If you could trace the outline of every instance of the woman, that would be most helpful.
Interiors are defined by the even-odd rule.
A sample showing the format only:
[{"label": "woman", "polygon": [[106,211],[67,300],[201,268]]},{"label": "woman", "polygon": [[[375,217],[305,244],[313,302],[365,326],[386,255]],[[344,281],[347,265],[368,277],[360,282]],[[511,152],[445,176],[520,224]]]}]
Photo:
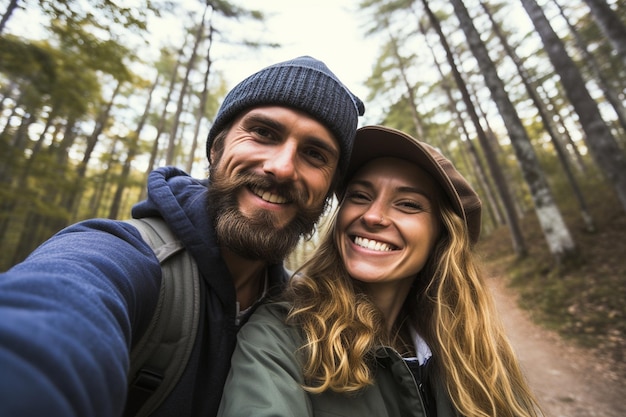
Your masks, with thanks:
[{"label": "woman", "polygon": [[397,130],[379,126],[368,126],[358,130],[346,179],[337,194],[340,205],[329,231],[316,251],[289,284],[283,300],[260,307],[241,331],[218,415],[225,416],[458,416],[504,416],[527,417],[540,415],[539,408],[524,379],[495,311],[493,302],[472,250],[479,236],[481,204],[477,194],[451,163],[433,148]]}]

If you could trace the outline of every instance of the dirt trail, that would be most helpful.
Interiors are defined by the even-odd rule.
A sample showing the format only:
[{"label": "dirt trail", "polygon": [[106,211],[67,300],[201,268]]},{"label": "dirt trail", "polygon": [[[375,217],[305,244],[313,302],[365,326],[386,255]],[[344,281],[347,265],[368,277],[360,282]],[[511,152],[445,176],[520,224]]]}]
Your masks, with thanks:
[{"label": "dirt trail", "polygon": [[488,280],[493,291],[497,306],[511,341],[533,390],[537,395],[547,417],[626,417],[626,381],[620,380],[601,357],[594,357],[592,352],[574,347],[564,341],[556,334],[539,327],[532,322],[527,312],[519,308],[514,294],[504,284],[502,280],[494,277]]}]

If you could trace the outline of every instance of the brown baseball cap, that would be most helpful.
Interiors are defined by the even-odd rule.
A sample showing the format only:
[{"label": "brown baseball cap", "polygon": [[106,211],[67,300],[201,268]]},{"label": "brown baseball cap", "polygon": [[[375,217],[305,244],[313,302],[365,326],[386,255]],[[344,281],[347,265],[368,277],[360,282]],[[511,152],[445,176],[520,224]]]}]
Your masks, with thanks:
[{"label": "brown baseball cap", "polygon": [[373,159],[381,157],[393,157],[403,159],[416,164],[430,174],[445,192],[456,213],[463,218],[467,226],[469,238],[472,243],[477,243],[481,229],[481,202],[477,194],[466,180],[456,169],[451,162],[432,146],[424,142],[418,140],[403,132],[392,128],[375,125],[358,128],[355,138],[352,152],[344,182],[339,188],[337,194],[340,200],[344,193],[346,184],[361,166]]}]

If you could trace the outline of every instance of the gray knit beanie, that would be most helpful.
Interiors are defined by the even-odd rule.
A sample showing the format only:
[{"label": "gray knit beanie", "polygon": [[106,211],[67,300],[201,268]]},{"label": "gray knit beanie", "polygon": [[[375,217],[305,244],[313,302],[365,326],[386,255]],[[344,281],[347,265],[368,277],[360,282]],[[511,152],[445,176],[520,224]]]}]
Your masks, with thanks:
[{"label": "gray knit beanie", "polygon": [[339,143],[341,153],[338,167],[341,172],[345,172],[353,144],[354,137],[358,122],[358,116],[364,115],[364,103],[347,89],[324,63],[309,56],[304,56],[269,66],[243,80],[227,94],[219,110],[209,133],[206,147],[208,156],[215,137],[220,131],[243,111],[252,107],[268,105],[280,105],[304,111],[324,124],[336,137]]}]

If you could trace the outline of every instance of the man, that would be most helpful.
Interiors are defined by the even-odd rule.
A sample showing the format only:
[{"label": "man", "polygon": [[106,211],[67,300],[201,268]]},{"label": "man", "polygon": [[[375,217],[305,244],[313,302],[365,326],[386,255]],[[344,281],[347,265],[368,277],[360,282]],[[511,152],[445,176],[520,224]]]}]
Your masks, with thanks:
[{"label": "man", "polygon": [[[199,329],[189,362],[175,388],[153,416],[212,416],[217,411],[238,329],[258,303],[287,278],[281,262],[302,236],[311,232],[347,164],[359,116],[365,111],[362,101],[351,93],[323,63],[310,57],[301,57],[265,68],[242,81],[225,98],[208,135],[207,149],[210,165],[209,181],[199,181],[172,167],[159,169],[150,174],[148,199],[133,208],[133,218],[161,217],[194,257],[204,284]],[[121,416],[127,396],[129,349],[140,338],[152,316],[159,294],[161,268],[151,248],[143,241],[138,231],[127,222],[93,219],[66,228],[33,252],[29,258],[0,276],[0,416]]]}]

